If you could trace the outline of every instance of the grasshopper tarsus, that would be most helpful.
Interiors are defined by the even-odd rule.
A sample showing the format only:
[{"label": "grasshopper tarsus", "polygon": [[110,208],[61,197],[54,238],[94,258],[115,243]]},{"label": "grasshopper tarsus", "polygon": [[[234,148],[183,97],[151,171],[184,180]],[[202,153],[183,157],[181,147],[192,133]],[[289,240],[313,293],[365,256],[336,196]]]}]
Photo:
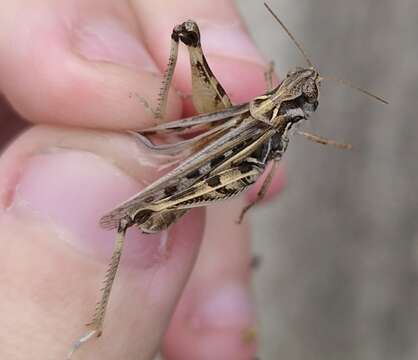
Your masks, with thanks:
[{"label": "grasshopper tarsus", "polygon": [[85,334],[79,339],[74,343],[67,355],[66,360],[71,360],[73,355],[83,344],[87,342],[95,336],[98,337],[100,337],[102,333],[100,332],[102,331],[92,330]]}]

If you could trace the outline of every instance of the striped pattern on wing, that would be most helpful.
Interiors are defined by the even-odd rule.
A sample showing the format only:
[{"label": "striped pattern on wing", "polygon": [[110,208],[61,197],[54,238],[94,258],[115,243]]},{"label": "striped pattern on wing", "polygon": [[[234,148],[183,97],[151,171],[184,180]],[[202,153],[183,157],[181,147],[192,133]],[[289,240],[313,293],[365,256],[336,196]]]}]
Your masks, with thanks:
[{"label": "striped pattern on wing", "polygon": [[[100,221],[101,226],[107,229],[112,229],[118,226],[120,220],[156,201],[159,201],[171,195],[175,191],[181,191],[191,186],[204,177],[213,170],[210,163],[211,159],[218,158],[222,155],[225,157],[216,166],[221,166],[233,157],[235,161],[239,161],[236,157],[236,151],[231,151],[239,147],[246,148],[262,137],[267,139],[266,130],[260,122],[248,116],[236,127],[209,143],[209,144],[181,163],[174,169],[148,186],[140,192],[120,205],[108,214],[102,217]],[[271,137],[274,132],[268,132]],[[194,176],[197,170],[199,173]]]}]

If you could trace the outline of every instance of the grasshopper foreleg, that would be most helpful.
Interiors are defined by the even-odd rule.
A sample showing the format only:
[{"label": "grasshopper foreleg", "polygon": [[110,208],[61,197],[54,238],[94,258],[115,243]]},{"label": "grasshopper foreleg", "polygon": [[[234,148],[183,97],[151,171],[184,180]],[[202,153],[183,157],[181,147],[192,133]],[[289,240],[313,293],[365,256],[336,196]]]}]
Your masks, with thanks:
[{"label": "grasshopper foreleg", "polygon": [[303,131],[299,131],[296,133],[303,136],[307,139],[314,142],[324,145],[331,145],[338,148],[343,149],[352,149],[352,144],[340,143],[334,140],[328,139],[324,137],[317,135],[311,134]]}]

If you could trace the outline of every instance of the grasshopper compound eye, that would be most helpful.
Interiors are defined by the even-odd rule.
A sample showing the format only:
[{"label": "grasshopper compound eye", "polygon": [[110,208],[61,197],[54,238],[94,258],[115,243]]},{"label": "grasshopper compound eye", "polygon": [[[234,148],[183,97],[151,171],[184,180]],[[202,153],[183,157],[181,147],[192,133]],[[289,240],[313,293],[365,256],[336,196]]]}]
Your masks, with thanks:
[{"label": "grasshopper compound eye", "polygon": [[318,91],[317,86],[315,82],[312,78],[310,78],[306,80],[302,87],[302,91],[308,101],[312,103],[316,101],[318,97]]}]

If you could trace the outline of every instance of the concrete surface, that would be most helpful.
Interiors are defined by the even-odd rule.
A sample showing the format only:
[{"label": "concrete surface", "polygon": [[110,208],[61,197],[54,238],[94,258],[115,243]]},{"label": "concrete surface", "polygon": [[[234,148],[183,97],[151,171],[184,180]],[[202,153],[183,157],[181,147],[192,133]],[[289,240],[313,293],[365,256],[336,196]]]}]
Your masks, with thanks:
[{"label": "concrete surface", "polygon": [[[319,110],[305,129],[336,139],[352,142],[354,151],[342,151],[311,143],[301,138],[293,138],[284,162],[288,176],[288,186],[281,196],[268,206],[258,209],[254,215],[254,250],[264,258],[262,266],[255,276],[255,292],[260,311],[261,345],[260,358],[264,360],[276,359],[291,360],[349,360],[402,360],[418,358],[418,279],[417,275],[418,233],[418,125],[416,113],[418,94],[418,2],[413,0],[296,0],[269,0],[270,4],[304,45],[312,60],[323,73],[342,77],[386,97],[391,103],[386,106],[332,82],[324,83]],[[305,64],[296,49],[264,9],[261,1],[241,0],[239,5],[254,37],[268,58],[275,60],[278,72],[283,74],[292,66]]]}]

